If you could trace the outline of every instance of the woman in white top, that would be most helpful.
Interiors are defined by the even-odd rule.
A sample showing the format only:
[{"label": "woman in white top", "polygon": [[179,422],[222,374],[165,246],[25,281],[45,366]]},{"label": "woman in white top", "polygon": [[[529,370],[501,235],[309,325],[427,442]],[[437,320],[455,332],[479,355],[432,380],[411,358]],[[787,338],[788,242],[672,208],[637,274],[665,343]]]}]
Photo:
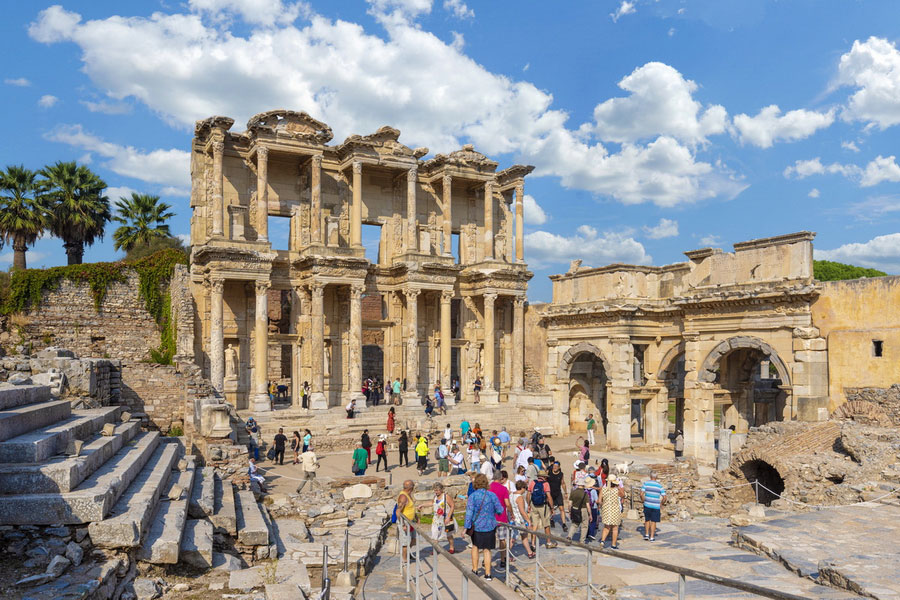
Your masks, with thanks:
[{"label": "woman in white top", "polygon": [[449,457],[450,464],[456,469],[456,475],[465,474],[466,470],[464,456],[457,446],[453,445]]},{"label": "woman in white top", "polygon": [[525,466],[518,466],[517,469],[515,479],[516,482],[523,481],[527,483],[528,479],[525,473],[526,471]]},{"label": "woman in white top", "polygon": [[[432,510],[433,518],[431,528],[431,537],[436,541],[443,541],[445,538],[449,544],[449,551],[451,554],[455,552],[453,540],[453,534],[455,530],[455,522],[453,518],[454,508],[453,498],[445,492],[443,484],[436,482],[433,486],[434,496],[432,499]],[[419,512],[425,512],[426,505],[419,506]]]},{"label": "woman in white top", "polygon": [[[515,490],[510,498],[510,502],[512,509],[512,520],[513,524],[520,527],[531,528],[531,523],[528,517],[528,504],[526,500],[527,482],[518,480],[515,484]],[[534,558],[535,555],[532,549],[530,541],[531,535],[520,532],[523,544],[529,558]]]},{"label": "woman in white top", "polygon": [[452,439],[453,431],[449,423],[448,423],[444,431],[443,435],[443,439],[447,440],[449,443]]},{"label": "woman in white top", "polygon": [[490,482],[493,480],[494,470],[493,466],[490,461],[486,460],[485,455],[481,454],[479,457],[480,468],[480,472],[486,476]]}]

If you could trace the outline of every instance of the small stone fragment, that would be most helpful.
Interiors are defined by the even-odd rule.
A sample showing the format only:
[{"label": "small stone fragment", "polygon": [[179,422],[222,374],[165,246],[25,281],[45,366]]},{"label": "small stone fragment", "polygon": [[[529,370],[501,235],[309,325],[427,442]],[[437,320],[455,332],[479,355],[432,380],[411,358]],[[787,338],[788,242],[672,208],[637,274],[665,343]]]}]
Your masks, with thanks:
[{"label": "small stone fragment", "polygon": [[115,425],[111,423],[108,423],[103,426],[102,432],[101,430],[101,435],[106,436],[110,436],[114,435],[115,429]]},{"label": "small stone fragment", "polygon": [[53,578],[59,577],[72,563],[69,559],[61,555],[56,555],[51,561],[45,572]]}]

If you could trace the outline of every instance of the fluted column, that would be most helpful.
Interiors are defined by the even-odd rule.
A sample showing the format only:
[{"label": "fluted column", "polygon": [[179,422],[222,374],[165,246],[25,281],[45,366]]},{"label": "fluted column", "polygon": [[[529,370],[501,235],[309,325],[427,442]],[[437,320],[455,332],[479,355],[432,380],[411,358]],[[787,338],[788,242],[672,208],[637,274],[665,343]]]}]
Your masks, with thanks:
[{"label": "fluted column", "polygon": [[267,392],[268,376],[268,307],[267,296],[270,285],[269,281],[256,281],[255,286],[255,320],[254,341],[255,345],[254,352],[254,401],[253,408],[255,412],[263,412],[271,410],[270,400]]},{"label": "fluted column", "polygon": [[516,198],[515,213],[516,219],[515,242],[515,260],[520,263],[524,261],[524,184],[520,184],[516,186]]},{"label": "fluted column", "polygon": [[407,252],[416,252],[418,248],[418,235],[416,219],[416,202],[417,180],[417,168],[414,167],[408,170],[407,179],[408,184],[407,193],[407,227],[406,231],[407,243]]},{"label": "fluted column", "polygon": [[446,174],[443,178],[443,187],[442,191],[443,197],[443,254],[446,256],[452,256],[452,213],[451,209],[452,205],[452,177]]},{"label": "fluted column", "polygon": [[[361,299],[366,286],[353,284],[350,288],[350,329],[348,338],[349,344],[349,350],[348,354],[350,370],[350,398],[361,398],[362,380],[362,330]],[[361,405],[364,409],[365,402],[357,402],[357,406]]]},{"label": "fluted column", "polygon": [[213,182],[212,205],[212,237],[220,237],[224,235],[223,220],[224,209],[223,192],[224,185],[223,176],[224,142],[217,141],[212,143],[213,155]]},{"label": "fluted column", "polygon": [[213,387],[220,393],[224,393],[224,339],[223,308],[224,280],[219,278],[210,280],[210,342],[209,346],[210,376]]},{"label": "fluted column", "polygon": [[268,148],[264,147],[257,147],[257,213],[256,217],[257,225],[257,237],[258,241],[268,241],[268,177],[267,172]]},{"label": "fluted column", "polygon": [[484,388],[489,391],[494,390],[495,352],[495,302],[497,297],[497,293],[486,293],[484,296],[484,345]]},{"label": "fluted column", "polygon": [[352,181],[352,197],[350,230],[351,244],[352,247],[361,247],[362,191],[362,163],[359,161],[354,161],[352,165],[353,178]]},{"label": "fluted column", "polygon": [[442,388],[447,395],[450,389],[452,336],[451,331],[451,311],[453,291],[444,291],[441,293],[440,316],[440,361],[441,365],[440,380]]},{"label": "fluted column", "polygon": [[521,296],[516,296],[513,300],[514,304],[513,327],[512,386],[513,391],[522,391],[524,388],[524,312],[525,298]]},{"label": "fluted column", "polygon": [[325,285],[314,282],[311,286],[311,341],[312,392],[310,407],[314,409],[328,409],[328,402],[324,393],[324,297]]},{"label": "fluted column", "polygon": [[418,333],[417,310],[418,297],[422,291],[418,289],[409,289],[404,291],[407,303],[407,326],[406,343],[407,347],[406,366],[406,378],[407,382],[406,391],[410,397],[417,396],[417,387],[418,383],[417,379],[419,367],[418,362]]},{"label": "fluted column", "polygon": [[494,256],[493,231],[493,182],[487,181],[484,188],[484,256],[485,260],[491,260]]},{"label": "fluted column", "polygon": [[311,178],[311,199],[310,216],[311,238],[312,244],[321,244],[323,240],[322,231],[321,196],[321,177],[322,155],[315,155],[312,157]]}]

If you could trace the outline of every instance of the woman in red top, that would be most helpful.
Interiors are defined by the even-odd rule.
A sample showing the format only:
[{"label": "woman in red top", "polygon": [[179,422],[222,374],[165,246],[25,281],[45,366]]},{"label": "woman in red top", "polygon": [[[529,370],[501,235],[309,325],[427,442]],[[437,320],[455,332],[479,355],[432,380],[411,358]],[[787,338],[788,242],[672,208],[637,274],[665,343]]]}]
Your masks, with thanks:
[{"label": "woman in red top", "polygon": [[395,426],[395,411],[393,405],[389,410],[387,418],[387,431],[391,434],[393,433]]},{"label": "woman in red top", "polygon": [[381,464],[383,462],[385,466],[385,471],[388,472],[388,467],[386,449],[386,438],[383,434],[379,436],[375,451],[377,458],[376,472],[378,472]]}]

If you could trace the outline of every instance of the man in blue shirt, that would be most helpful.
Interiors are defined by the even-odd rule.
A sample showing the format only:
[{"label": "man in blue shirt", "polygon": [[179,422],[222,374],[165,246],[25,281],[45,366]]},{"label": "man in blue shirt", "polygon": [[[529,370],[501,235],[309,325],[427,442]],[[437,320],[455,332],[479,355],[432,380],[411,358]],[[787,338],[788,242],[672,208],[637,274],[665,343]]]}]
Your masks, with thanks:
[{"label": "man in blue shirt", "polygon": [[661,506],[666,502],[666,493],[665,489],[657,480],[657,474],[651,471],[650,479],[642,484],[641,491],[641,498],[644,508],[645,523],[644,540],[655,541],[655,537],[657,524],[660,520],[661,510]]},{"label": "man in blue shirt", "polygon": [[506,427],[504,425],[498,435],[499,438],[503,447],[503,458],[505,459],[511,442],[511,438],[510,434],[506,431]]},{"label": "man in blue shirt", "polygon": [[460,425],[461,437],[465,438],[467,433],[471,430],[471,426],[467,420],[463,420]]}]

